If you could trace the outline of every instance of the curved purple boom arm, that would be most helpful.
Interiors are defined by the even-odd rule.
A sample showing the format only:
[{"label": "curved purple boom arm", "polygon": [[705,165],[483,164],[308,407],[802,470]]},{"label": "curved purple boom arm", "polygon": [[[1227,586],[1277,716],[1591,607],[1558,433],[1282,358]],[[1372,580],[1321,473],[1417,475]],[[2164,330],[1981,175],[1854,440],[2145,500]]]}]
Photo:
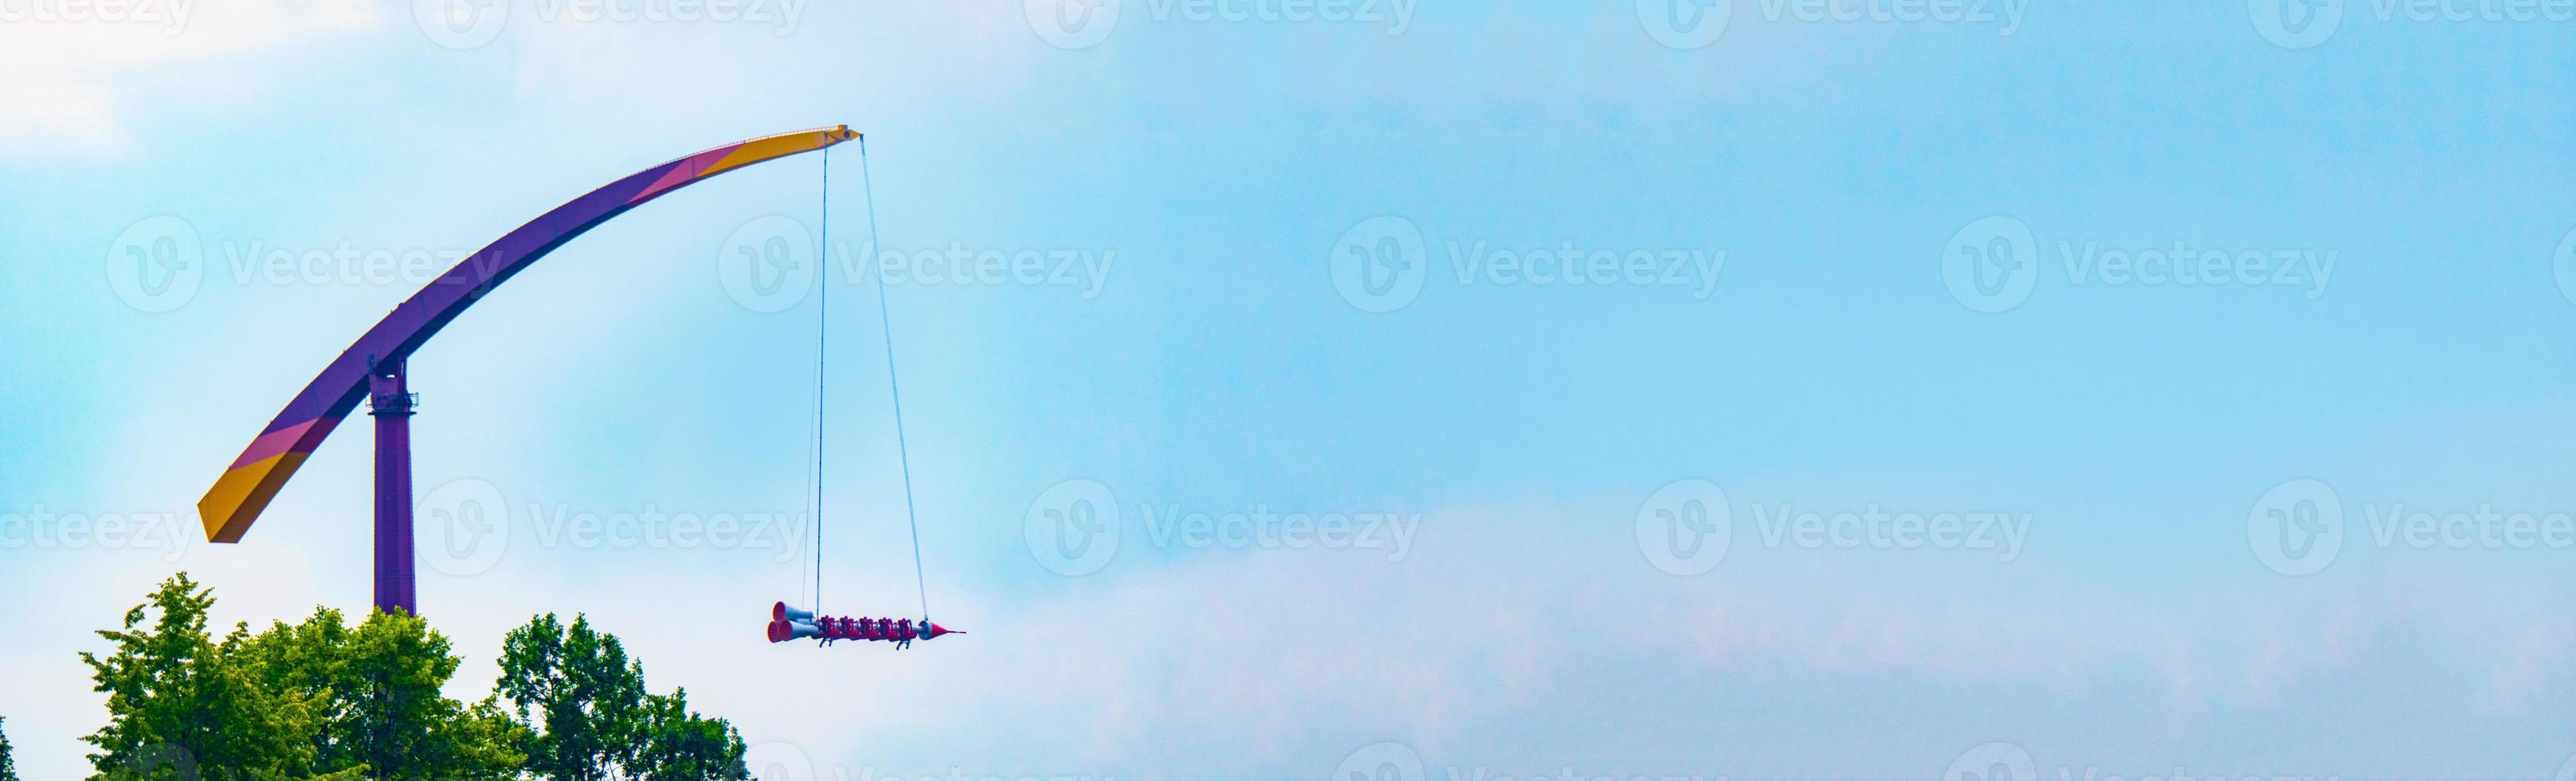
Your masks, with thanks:
[{"label": "curved purple boom arm", "polygon": [[[736,168],[826,148],[860,137],[844,125],[769,136],[714,148],[642,171],[589,193],[528,222],[448,270],[365,333],[304,388],[226,470],[197,506],[209,541],[237,543],[280,488],[338,424],[369,394],[371,380],[383,368],[398,390],[401,362],[484,294],[561,245],[625,211],[674,190]],[[407,465],[402,503],[408,516]]]}]

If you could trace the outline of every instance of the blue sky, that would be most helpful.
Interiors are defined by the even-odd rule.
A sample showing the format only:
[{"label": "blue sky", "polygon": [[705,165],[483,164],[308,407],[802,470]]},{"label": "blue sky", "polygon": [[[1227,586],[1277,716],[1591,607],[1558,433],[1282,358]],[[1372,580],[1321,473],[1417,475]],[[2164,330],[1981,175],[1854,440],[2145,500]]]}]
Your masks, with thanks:
[{"label": "blue sky", "polygon": [[[507,2],[451,32],[415,18],[441,4],[204,0],[100,17],[79,0],[34,0],[0,23],[0,569],[0,709],[30,779],[85,773],[79,738],[104,717],[75,655],[155,582],[181,568],[216,587],[228,622],[368,604],[368,431],[352,420],[237,546],[193,539],[195,499],[292,393],[418,283],[363,260],[453,257],[590,188],[697,148],[837,122],[868,133],[868,188],[856,152],[811,156],[726,175],[624,215],[511,280],[412,359],[425,612],[468,657],[454,693],[480,698],[501,632],[540,611],[583,612],[628,639],[654,679],[741,726],[770,777],[1340,777],[1384,763],[1407,777],[1936,777],[2001,765],[2018,774],[2551,777],[2572,754],[2576,433],[2576,190],[2575,20],[2559,6],[2326,2],[2087,5],[1740,2],[1691,26],[1664,3],[1114,3],[1068,28],[1049,1],[721,6]],[[771,647],[757,640],[764,606],[811,591],[804,482],[818,289],[832,306],[823,568],[826,612],[917,611],[871,273],[887,281],[933,617],[974,633],[910,649]],[[929,278],[883,266],[747,295],[737,249],[777,235],[865,259],[868,192],[886,250],[1045,258],[1047,278]],[[134,248],[170,257],[177,287],[136,286]],[[680,514],[766,533],[718,541],[681,528]],[[459,516],[507,533],[447,537]]]}]

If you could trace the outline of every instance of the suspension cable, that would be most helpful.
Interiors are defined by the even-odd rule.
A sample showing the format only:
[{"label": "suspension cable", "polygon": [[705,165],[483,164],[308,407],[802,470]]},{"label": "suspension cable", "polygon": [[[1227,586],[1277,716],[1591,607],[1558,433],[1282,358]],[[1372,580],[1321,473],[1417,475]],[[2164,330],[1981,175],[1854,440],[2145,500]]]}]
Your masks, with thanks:
[{"label": "suspension cable", "polygon": [[[820,425],[810,425],[807,454],[802,458],[806,482],[799,500],[806,503],[808,528],[803,535],[809,547],[820,547],[816,538],[818,531],[812,523],[819,509],[815,452],[819,445]],[[800,572],[795,583],[798,598],[794,605],[815,605],[812,587],[817,585],[814,575],[820,564],[819,559],[809,560],[800,557]],[[808,408],[815,409],[820,405],[821,389],[818,382]],[[809,423],[819,423],[817,419]],[[819,365],[817,375],[821,373]]]},{"label": "suspension cable", "polygon": [[813,449],[814,461],[811,485],[813,506],[814,586],[812,609],[819,612],[824,608],[821,602],[823,574],[823,497],[825,481],[825,382],[827,369],[828,307],[831,263],[831,246],[829,238],[829,147],[822,154],[819,266],[818,275],[817,358]]},{"label": "suspension cable", "polygon": [[[916,586],[920,595],[923,620],[928,621],[926,586],[908,457],[908,443],[905,437],[895,356],[890,328],[890,314],[887,310],[884,277],[880,269],[875,286],[879,304],[893,414],[898,439],[899,457],[904,485],[908,525],[910,529],[916,568]],[[862,162],[863,190],[865,194],[870,234],[869,252],[878,252],[877,222],[873,205],[872,176],[868,167],[865,136],[858,139]]]}]

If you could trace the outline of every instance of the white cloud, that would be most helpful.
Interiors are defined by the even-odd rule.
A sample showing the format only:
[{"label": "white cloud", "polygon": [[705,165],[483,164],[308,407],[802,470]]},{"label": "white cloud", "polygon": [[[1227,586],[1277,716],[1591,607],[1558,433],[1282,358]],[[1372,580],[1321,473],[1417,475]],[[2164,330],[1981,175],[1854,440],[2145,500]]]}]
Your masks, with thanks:
[{"label": "white cloud", "polygon": [[0,155],[97,155],[121,153],[131,141],[131,104],[141,98],[139,84],[146,76],[169,73],[178,65],[199,66],[277,49],[311,37],[370,26],[379,18],[373,6],[362,0],[231,0],[206,4],[197,0],[137,0],[128,3],[93,0],[15,0],[0,4],[0,71],[10,78],[0,79]]},{"label": "white cloud", "polygon": [[[1019,603],[950,608],[946,616],[976,633],[898,655],[876,647],[727,649],[677,635],[638,649],[657,671],[705,696],[751,686],[751,696],[712,709],[737,719],[754,742],[785,741],[849,777],[936,774],[965,759],[968,774],[1202,773],[1320,771],[1367,741],[1399,740],[1441,757],[1586,756],[1582,741],[1493,740],[1492,725],[1544,724],[1563,717],[1569,693],[1630,704],[1637,737],[1663,743],[1710,712],[1708,681],[1788,687],[1802,702],[1758,698],[1727,707],[1892,709],[1930,719],[1954,706],[1981,719],[1955,729],[2010,726],[2011,714],[2149,708],[2137,722],[2188,740],[2215,740],[2232,724],[2293,725],[2320,687],[2400,668],[2365,649],[2422,646],[2461,674],[2425,681],[2433,689],[2473,698],[2495,681],[2551,681],[2568,664],[2557,620],[2503,614],[2445,618],[2440,604],[2487,600],[2532,606],[2503,582],[2458,586],[2455,598],[2419,602],[2398,597],[2440,588],[2393,572],[2389,588],[2280,588],[2275,579],[2206,581],[2126,594],[2092,574],[2029,562],[1952,566],[1937,556],[1744,549],[1714,576],[1673,579],[1649,568],[1623,533],[1598,533],[1592,514],[1550,507],[1477,509],[1434,515],[1414,558],[1398,563],[1329,551],[1213,552],[1162,563],[1129,559],[1089,577],[1044,580]],[[1674,770],[1730,761],[1722,749],[1673,743]],[[1977,704],[1908,704],[1892,694],[1921,690],[1981,693]],[[2517,639],[2518,647],[2494,654],[2441,641],[2475,634]],[[794,697],[795,682],[829,680],[831,696]],[[2462,717],[2514,721],[2518,709],[2499,704]],[[1903,752],[1891,749],[1864,760],[1903,769]]]}]

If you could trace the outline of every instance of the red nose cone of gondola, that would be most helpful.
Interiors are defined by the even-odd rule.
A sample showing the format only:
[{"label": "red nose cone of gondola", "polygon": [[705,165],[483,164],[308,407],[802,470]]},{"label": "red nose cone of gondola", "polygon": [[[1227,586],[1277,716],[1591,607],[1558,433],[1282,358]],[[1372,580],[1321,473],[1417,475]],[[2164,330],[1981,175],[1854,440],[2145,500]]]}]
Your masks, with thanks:
[{"label": "red nose cone of gondola", "polygon": [[956,630],[950,630],[932,622],[924,638],[935,638],[947,634],[963,634],[964,632]]}]

